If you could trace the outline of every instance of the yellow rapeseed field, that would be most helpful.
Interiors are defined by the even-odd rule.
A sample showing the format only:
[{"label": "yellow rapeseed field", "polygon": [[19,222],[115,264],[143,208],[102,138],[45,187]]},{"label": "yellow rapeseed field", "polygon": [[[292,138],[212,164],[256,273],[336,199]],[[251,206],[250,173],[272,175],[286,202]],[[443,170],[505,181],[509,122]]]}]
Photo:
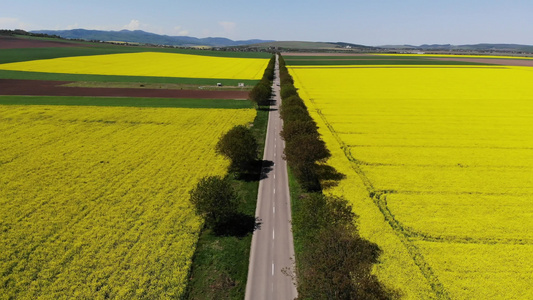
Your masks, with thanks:
[{"label": "yellow rapeseed field", "polygon": [[269,60],[254,58],[232,58],[156,52],[143,52],[141,53],[113,54],[88,56],[69,57],[0,64],[0,70],[7,70],[52,73],[106,75],[172,77],[199,78],[240,79],[261,79]]},{"label": "yellow rapeseed field", "polygon": [[201,223],[188,200],[188,192],[202,176],[226,174],[228,161],[213,151],[218,137],[235,125],[253,122],[255,110],[160,108],[130,108],[58,106],[0,106],[0,299],[178,299],[184,290]]},{"label": "yellow rapeseed field", "polygon": [[292,75],[333,156],[328,163],[347,176],[339,185],[325,192],[344,196],[351,201],[359,218],[361,234],[378,245],[384,251],[374,271],[386,285],[397,290],[407,299],[533,299],[533,200],[533,78],[533,68],[498,66],[367,66],[332,67],[310,66],[289,68]]}]

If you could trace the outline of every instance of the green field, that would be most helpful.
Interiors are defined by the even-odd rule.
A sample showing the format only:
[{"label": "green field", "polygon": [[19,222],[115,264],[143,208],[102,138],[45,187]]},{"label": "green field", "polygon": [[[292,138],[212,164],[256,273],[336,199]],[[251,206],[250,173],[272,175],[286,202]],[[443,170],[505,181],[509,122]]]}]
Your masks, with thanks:
[{"label": "green field", "polygon": [[15,79],[38,80],[72,81],[99,82],[122,82],[145,83],[193,84],[196,85],[215,85],[219,82],[225,86],[236,86],[240,83],[243,83],[247,86],[254,86],[259,80],[227,79],[205,78],[190,78],[168,77],[138,76],[123,76],[101,75],[73,74],[52,73],[36,72],[13,71],[7,70],[0,70],[0,79]]},{"label": "green field", "polygon": [[65,57],[125,53],[153,52],[175,53],[197,55],[223,57],[250,58],[270,58],[272,54],[263,52],[237,52],[225,51],[203,50],[172,48],[155,48],[127,46],[105,45],[98,45],[94,46],[89,44],[85,47],[80,46],[66,47],[32,48],[16,49],[0,49],[0,64],[14,62],[18,62],[31,60],[46,59]]},{"label": "green field", "polygon": [[56,105],[79,106],[102,106],[125,107],[149,107],[172,108],[222,108],[231,109],[252,108],[251,101],[218,99],[187,99],[181,98],[177,99],[161,98],[129,98],[107,97],[70,97],[48,96],[0,96],[0,105]]}]

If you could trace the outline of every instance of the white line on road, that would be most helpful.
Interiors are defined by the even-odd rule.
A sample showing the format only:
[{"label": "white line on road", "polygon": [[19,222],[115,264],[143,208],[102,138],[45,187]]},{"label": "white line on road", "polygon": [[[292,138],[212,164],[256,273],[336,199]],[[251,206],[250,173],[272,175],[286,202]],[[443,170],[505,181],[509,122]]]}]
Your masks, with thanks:
[{"label": "white line on road", "polygon": [[274,195],[276,193],[276,189],[274,187],[273,192]]},{"label": "white line on road", "polygon": [[275,238],[275,229],[273,229],[272,236],[273,241]]},{"label": "white line on road", "polygon": [[274,263],[272,263],[272,277],[274,274]]},{"label": "white line on road", "polygon": [[273,207],[273,212],[275,215],[275,207]]}]

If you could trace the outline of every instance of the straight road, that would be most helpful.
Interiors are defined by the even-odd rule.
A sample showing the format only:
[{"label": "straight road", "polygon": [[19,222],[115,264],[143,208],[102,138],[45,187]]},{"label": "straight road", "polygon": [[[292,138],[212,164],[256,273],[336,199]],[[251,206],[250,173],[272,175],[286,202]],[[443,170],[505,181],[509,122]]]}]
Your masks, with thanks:
[{"label": "straight road", "polygon": [[287,276],[282,270],[287,269],[293,270],[294,258],[294,248],[291,227],[291,210],[286,161],[282,158],[285,144],[280,135],[282,128],[282,121],[279,114],[279,106],[281,102],[279,82],[279,64],[276,56],[275,77],[273,87],[275,105],[271,106],[269,117],[264,156],[264,161],[274,162],[272,167],[263,169],[265,179],[260,180],[256,214],[262,226],[253,233],[245,300],[291,300],[297,297],[297,292],[291,277]]}]

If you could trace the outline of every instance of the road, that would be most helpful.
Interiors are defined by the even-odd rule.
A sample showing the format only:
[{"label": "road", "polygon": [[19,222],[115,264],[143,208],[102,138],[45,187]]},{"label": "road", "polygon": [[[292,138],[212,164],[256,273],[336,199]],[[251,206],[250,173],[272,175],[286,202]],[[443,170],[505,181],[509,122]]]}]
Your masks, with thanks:
[{"label": "road", "polygon": [[282,121],[279,114],[279,106],[281,102],[279,82],[279,65],[276,59],[275,75],[273,89],[275,105],[271,106],[269,117],[264,156],[263,160],[273,162],[273,167],[263,168],[264,176],[260,182],[256,212],[256,216],[261,224],[259,229],[253,233],[245,300],[278,300],[293,299],[297,297],[297,292],[291,278],[281,270],[293,267],[294,259],[294,248],[291,227],[291,210],[286,161],[283,158],[283,151],[285,144],[280,135],[282,128]]}]

